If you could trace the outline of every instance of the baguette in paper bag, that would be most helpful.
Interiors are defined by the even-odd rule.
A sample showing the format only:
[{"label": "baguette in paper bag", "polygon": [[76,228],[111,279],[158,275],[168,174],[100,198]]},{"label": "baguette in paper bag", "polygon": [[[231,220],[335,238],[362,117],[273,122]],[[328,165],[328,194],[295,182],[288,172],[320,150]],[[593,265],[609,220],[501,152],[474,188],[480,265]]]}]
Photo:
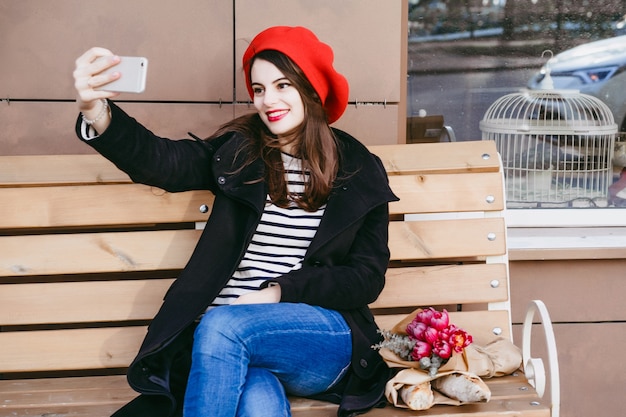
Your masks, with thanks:
[{"label": "baguette in paper bag", "polygon": [[387,382],[385,393],[387,400],[396,407],[417,410],[424,410],[436,404],[443,404],[456,406],[468,403],[487,402],[491,396],[490,389],[477,375],[461,371],[451,371],[439,373],[434,377],[422,371],[411,368],[406,368],[397,373],[395,377]]},{"label": "baguette in paper bag", "polygon": [[402,400],[411,410],[426,410],[434,405],[434,394],[432,390],[430,382],[426,382],[416,385],[403,385],[399,392]]}]

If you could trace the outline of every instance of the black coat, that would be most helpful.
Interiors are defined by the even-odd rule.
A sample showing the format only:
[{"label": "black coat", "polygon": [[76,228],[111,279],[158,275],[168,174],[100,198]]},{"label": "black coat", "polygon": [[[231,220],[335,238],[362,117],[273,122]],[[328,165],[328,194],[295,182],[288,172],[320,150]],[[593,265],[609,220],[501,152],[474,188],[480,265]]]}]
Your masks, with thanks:
[{"label": "black coat", "polygon": [[[244,253],[261,216],[267,192],[265,184],[254,180],[263,177],[264,165],[259,159],[233,175],[245,158],[238,150],[246,139],[243,135],[230,133],[210,141],[181,140],[175,141],[157,137],[112,103],[112,123],[103,135],[86,142],[132,177],[133,181],[158,187],[171,192],[199,189],[209,189],[216,195],[212,211],[194,252],[185,268],[166,294],[161,308],[150,325],[140,351],[128,370],[128,381],[134,389],[143,394],[118,412],[115,416],[163,416],[179,414],[188,371],[194,322],[207,307],[232,275]],[[281,287],[281,302],[300,302],[340,311],[350,327],[353,335],[352,368],[337,390],[319,397],[340,403],[339,416],[346,416],[366,410],[381,403],[389,370],[371,345],[379,340],[377,329],[367,305],[376,299],[384,286],[384,275],[389,262],[388,237],[388,202],[398,200],[388,186],[387,176],[381,161],[356,140],[342,131],[334,130],[339,145],[340,165],[338,177],[317,232],[307,252],[301,269],[276,278]]]}]

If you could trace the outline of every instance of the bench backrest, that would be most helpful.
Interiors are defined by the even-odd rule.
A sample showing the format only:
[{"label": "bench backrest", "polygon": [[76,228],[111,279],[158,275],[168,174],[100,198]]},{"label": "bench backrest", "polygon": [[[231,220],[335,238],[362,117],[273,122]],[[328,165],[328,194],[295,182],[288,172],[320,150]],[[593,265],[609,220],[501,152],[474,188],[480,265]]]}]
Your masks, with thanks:
[{"label": "bench backrest", "polygon": [[[159,189],[131,183],[128,177],[98,155],[0,157],[0,343],[0,373],[6,378],[61,371],[70,374],[122,372],[136,354],[149,322],[161,304],[164,293],[186,263],[201,232],[196,227],[208,218],[201,206],[211,209],[212,195],[206,192],[167,193]],[[453,323],[466,329],[482,344],[499,334],[511,338],[511,331],[502,168],[493,142],[467,142],[373,146],[369,148],[383,159],[392,187],[401,200],[391,204],[390,245],[392,259],[384,292],[372,306],[381,327],[388,328],[418,306],[433,306],[450,310]]]}]

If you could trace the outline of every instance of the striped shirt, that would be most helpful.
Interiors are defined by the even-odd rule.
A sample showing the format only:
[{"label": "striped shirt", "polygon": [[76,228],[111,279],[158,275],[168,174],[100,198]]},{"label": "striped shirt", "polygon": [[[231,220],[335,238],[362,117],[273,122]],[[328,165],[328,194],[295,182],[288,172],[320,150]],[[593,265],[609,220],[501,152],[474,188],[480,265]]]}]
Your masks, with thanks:
[{"label": "striped shirt", "polygon": [[[281,208],[270,203],[268,196],[264,211],[251,241],[236,271],[226,285],[212,303],[211,307],[228,304],[243,294],[259,290],[261,285],[267,280],[301,268],[305,254],[317,230],[325,209],[325,205],[315,212],[309,212],[297,207],[294,202],[287,208]],[[301,195],[310,175],[302,170],[301,160],[282,153],[283,163],[287,180],[287,187],[290,194]]]}]

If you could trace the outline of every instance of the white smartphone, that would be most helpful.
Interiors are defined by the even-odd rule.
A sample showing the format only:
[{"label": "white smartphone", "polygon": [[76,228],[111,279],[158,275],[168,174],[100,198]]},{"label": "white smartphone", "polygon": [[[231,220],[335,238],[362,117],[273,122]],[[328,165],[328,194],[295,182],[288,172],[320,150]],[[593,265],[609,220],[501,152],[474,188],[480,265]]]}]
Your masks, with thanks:
[{"label": "white smartphone", "polygon": [[98,90],[120,92],[141,93],[145,90],[148,64],[147,58],[143,57],[139,57],[121,56],[121,62],[101,73],[104,74],[115,72],[120,72],[121,76],[119,79],[98,88]]}]

